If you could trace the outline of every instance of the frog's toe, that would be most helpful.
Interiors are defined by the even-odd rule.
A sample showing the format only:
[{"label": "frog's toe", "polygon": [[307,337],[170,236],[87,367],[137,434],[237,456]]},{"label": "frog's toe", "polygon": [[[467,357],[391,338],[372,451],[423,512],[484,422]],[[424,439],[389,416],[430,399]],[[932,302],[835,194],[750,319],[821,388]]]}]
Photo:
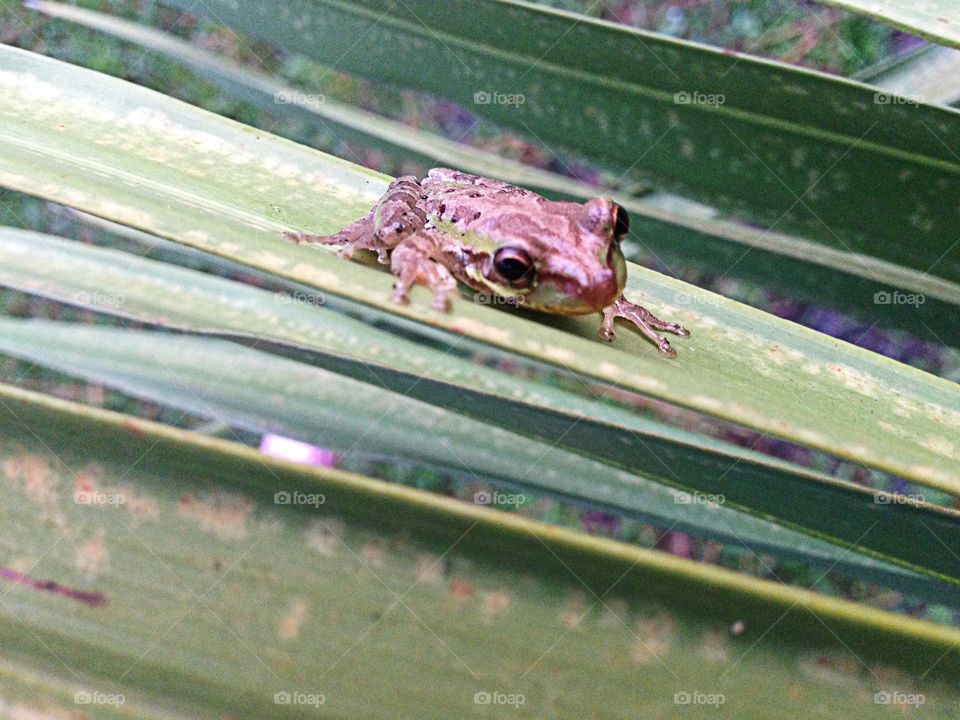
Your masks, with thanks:
[{"label": "frog's toe", "polygon": [[433,300],[432,304],[433,308],[441,312],[450,312],[451,299],[456,291],[456,281],[445,267],[431,261],[433,266],[427,276],[425,284],[433,291]]},{"label": "frog's toe", "polygon": [[659,334],[646,322],[638,322],[634,320],[635,324],[642,334],[649,339],[652,343],[656,345],[659,351],[666,356],[672,358],[676,358],[676,352],[671,346],[668,340]]},{"label": "frog's toe", "polygon": [[656,343],[659,351],[668,357],[672,358],[676,358],[676,351],[672,347],[667,339],[657,335],[656,338]]},{"label": "frog's toe", "polygon": [[397,304],[407,304],[409,300],[409,291],[413,284],[422,284],[433,291],[432,307],[436,310],[443,312],[449,312],[451,304],[451,297],[456,289],[456,284],[451,276],[448,283],[447,278],[435,277],[433,273],[429,272],[415,275],[403,274],[394,284],[392,301]]},{"label": "frog's toe", "polygon": [[451,308],[451,301],[448,293],[435,291],[432,304],[432,307],[439,312],[449,312]]},{"label": "frog's toe", "polygon": [[391,299],[393,303],[401,305],[408,304],[409,300],[408,294],[409,290],[409,284],[405,284],[398,280],[393,286],[393,293]]},{"label": "frog's toe", "polygon": [[689,331],[677,323],[661,320],[644,309],[640,308],[649,315],[643,319],[653,328],[671,332],[680,336],[686,337],[690,335]]}]

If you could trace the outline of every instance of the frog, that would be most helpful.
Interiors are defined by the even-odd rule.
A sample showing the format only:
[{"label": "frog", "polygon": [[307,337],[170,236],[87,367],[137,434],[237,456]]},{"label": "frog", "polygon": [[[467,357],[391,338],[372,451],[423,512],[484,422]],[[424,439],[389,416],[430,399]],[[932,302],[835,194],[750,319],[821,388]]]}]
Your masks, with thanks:
[{"label": "frog", "polygon": [[559,315],[601,314],[599,337],[613,342],[615,319],[630,321],[665,357],[676,358],[676,352],[658,330],[686,337],[690,332],[677,323],[661,320],[645,308],[624,298],[627,268],[620,242],[629,235],[629,213],[608,197],[595,197],[584,202],[554,201],[519,186],[446,168],[433,168],[420,180],[411,175],[396,178],[367,214],[333,235],[318,235],[297,231],[284,231],[283,238],[295,243],[339,246],[338,256],[350,260],[358,250],[373,251],[381,264],[388,264],[395,278],[392,302],[406,304],[412,285],[424,285],[432,292],[433,309],[449,313],[453,296],[458,292],[458,282],[480,293],[530,310]]}]

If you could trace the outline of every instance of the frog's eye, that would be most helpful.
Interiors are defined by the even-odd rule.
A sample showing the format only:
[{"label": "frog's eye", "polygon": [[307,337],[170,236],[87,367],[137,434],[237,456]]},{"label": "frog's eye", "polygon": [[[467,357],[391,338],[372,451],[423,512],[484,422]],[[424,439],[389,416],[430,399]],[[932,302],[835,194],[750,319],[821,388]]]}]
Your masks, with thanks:
[{"label": "frog's eye", "polygon": [[614,226],[614,236],[617,240],[621,240],[628,235],[630,222],[628,213],[625,208],[624,208],[618,204],[614,204],[615,219]]},{"label": "frog's eye", "polygon": [[497,250],[493,259],[493,267],[497,274],[514,288],[523,288],[529,286],[534,280],[533,262],[527,252],[518,248],[504,247]]}]

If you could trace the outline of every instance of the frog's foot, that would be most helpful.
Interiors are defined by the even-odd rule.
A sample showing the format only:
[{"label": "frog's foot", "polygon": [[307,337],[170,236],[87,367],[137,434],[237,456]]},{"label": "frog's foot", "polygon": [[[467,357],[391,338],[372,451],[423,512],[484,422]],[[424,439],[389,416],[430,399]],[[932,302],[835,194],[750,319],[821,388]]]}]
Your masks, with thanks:
[{"label": "frog's foot", "polygon": [[690,332],[678,324],[661,320],[641,306],[628,301],[622,295],[613,305],[609,306],[602,311],[603,320],[599,333],[600,337],[609,341],[614,340],[614,320],[618,317],[628,320],[636,325],[642,334],[654,343],[662,353],[672,358],[676,357],[676,353],[665,338],[658,334],[655,330],[662,330],[672,332],[680,336],[688,336]]},{"label": "frog's foot", "polygon": [[457,287],[455,279],[447,267],[432,259],[430,252],[434,247],[434,242],[423,233],[417,233],[400,243],[391,253],[391,269],[396,277],[392,299],[395,303],[402,304],[407,302],[410,287],[415,284],[424,285],[433,292],[433,308],[444,312],[449,310],[450,299],[455,292]]}]

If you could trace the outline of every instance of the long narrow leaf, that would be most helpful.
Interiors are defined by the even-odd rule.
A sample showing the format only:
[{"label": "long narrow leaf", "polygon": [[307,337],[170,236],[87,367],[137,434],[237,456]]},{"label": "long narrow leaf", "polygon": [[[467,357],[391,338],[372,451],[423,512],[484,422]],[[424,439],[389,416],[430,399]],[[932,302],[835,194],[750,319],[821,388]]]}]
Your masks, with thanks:
[{"label": "long narrow leaf", "polygon": [[948,0],[914,0],[906,3],[893,0],[820,0],[823,4],[841,8],[893,26],[906,32],[949,46],[960,48],[960,10],[955,2]]},{"label": "long narrow leaf", "polygon": [[[0,390],[0,471],[10,500],[0,507],[3,546],[14,550],[17,571],[3,574],[0,622],[4,654],[0,682],[10,717],[170,718],[272,717],[452,718],[477,714],[477,693],[523,695],[523,701],[486,708],[520,718],[587,717],[599,706],[610,718],[681,718],[699,709],[721,717],[787,719],[821,706],[834,718],[887,718],[891,707],[875,701],[875,693],[924,693],[924,717],[946,718],[954,714],[959,632],[779,585],[332,470],[293,466],[230,443],[2,386]],[[278,492],[324,498],[316,505],[276,503]],[[722,695],[710,705],[684,700]],[[83,703],[83,694],[100,693],[100,702]],[[124,696],[119,708],[103,698]]]},{"label": "long narrow leaf", "polygon": [[277,10],[268,4],[239,0],[211,0],[195,6],[191,0],[172,0],[173,6],[231,26],[246,35],[360,75],[434,93],[453,100],[545,144],[572,149],[621,173],[642,170],[645,180],[775,228],[790,230],[839,250],[873,257],[953,281],[960,275],[960,248],[954,242],[960,230],[960,159],[953,150],[960,141],[959,112],[878,93],[876,88],[783,64],[637,30],[515,0],[403,0],[291,0]]},{"label": "long narrow leaf", "polygon": [[[64,241],[31,232],[0,229],[0,284],[114,315],[199,332],[226,334],[264,349],[274,342],[289,348],[323,353],[309,358],[337,371],[511,431],[542,440],[696,495],[679,497],[721,496],[726,504],[774,520],[947,577],[957,577],[952,547],[960,545],[960,526],[955,512],[935,509],[922,503],[895,504],[876,513],[877,506],[894,499],[802,469],[766,456],[680,430],[628,412],[567,393],[548,384],[519,379],[461,360],[451,353],[420,345],[328,310],[317,294],[276,294],[123,253]],[[622,510],[635,514],[657,506],[639,496]],[[589,486],[594,501],[604,498],[602,477],[594,475]],[[698,520],[679,511],[659,516],[668,523]],[[755,545],[763,537],[741,529],[738,539]],[[553,488],[575,498],[576,490],[561,479]],[[93,372],[97,363],[83,361],[66,367]],[[16,343],[17,352],[27,352],[27,346]],[[157,393],[155,399],[169,402],[169,397]],[[297,426],[296,432],[313,431],[310,427]]]},{"label": "long narrow leaf", "polygon": [[431,311],[427,294],[418,288],[407,307],[390,303],[390,277],[323,251],[285,244],[278,235],[285,228],[332,232],[364,213],[384,189],[386,178],[117,80],[11,48],[0,48],[0,83],[7,95],[0,111],[0,184],[46,197],[323,290],[700,411],[712,414],[949,492],[959,491],[960,449],[952,439],[960,425],[960,392],[956,385],[632,265],[625,295],[691,328],[693,337],[681,341],[678,361],[666,361],[641,338],[624,327],[613,346],[596,341],[597,319],[519,316],[460,301],[450,314]]},{"label": "long narrow leaf", "polygon": [[[459,415],[308,366],[212,340],[36,321],[0,320],[0,351],[190,412],[258,431],[280,432],[350,453],[386,454],[449,468],[464,479],[493,480],[597,504],[639,519],[736,544],[744,543],[822,567],[849,571],[951,603],[951,589],[885,563],[858,556],[820,540],[722,506],[693,500],[676,490],[552,447],[479,423]],[[109,356],[102,354],[102,347],[113,348]]]},{"label": "long narrow leaf", "polygon": [[[700,217],[669,205],[664,198],[617,198],[631,214],[633,231],[646,256],[668,267],[673,274],[725,268],[725,276],[750,280],[793,297],[808,298],[841,309],[871,324],[905,329],[930,340],[960,345],[960,325],[954,321],[960,305],[960,285],[877,259],[827,247],[797,237],[710,217]],[[491,176],[540,191],[551,197],[582,200],[597,194],[597,189],[556,174],[525,166],[474,148],[470,148],[327,98],[302,98],[302,91],[198,48],[170,34],[101,13],[59,3],[36,0],[29,5],[45,14],[75,22],[156,50],[191,67],[235,95],[260,103],[272,113],[288,112],[334,132],[338,138],[357,141],[384,149],[394,157],[454,167],[483,176]],[[883,290],[924,296],[923,305],[864,302]],[[934,102],[933,91],[900,88],[902,93],[923,94]]]}]

